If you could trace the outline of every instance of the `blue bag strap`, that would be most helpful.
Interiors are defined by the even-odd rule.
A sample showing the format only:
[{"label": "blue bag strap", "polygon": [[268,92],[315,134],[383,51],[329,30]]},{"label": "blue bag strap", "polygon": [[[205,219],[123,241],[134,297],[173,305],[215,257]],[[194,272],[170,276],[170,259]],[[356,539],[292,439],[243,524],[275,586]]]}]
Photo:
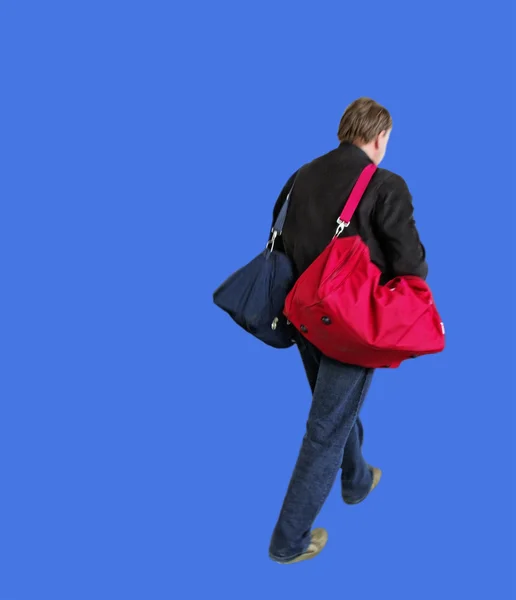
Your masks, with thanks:
[{"label": "blue bag strap", "polygon": [[292,186],[283,205],[273,226],[273,231],[275,231],[280,235],[281,235],[285,222],[293,186]]},{"label": "blue bag strap", "polygon": [[266,247],[273,251],[275,241],[278,235],[281,235],[284,225],[290,201],[291,195],[295,182],[297,178],[297,173],[296,177],[289,191],[286,199],[276,219],[272,228],[272,235],[268,242]]}]

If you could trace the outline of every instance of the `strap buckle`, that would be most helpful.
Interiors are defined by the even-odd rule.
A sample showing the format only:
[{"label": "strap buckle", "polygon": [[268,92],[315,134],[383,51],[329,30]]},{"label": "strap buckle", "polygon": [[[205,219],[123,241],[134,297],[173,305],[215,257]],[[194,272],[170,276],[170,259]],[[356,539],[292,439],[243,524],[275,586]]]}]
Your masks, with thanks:
[{"label": "strap buckle", "polygon": [[334,238],[338,237],[344,230],[346,228],[350,225],[350,222],[341,221],[340,216],[337,220],[338,226],[335,231]]}]

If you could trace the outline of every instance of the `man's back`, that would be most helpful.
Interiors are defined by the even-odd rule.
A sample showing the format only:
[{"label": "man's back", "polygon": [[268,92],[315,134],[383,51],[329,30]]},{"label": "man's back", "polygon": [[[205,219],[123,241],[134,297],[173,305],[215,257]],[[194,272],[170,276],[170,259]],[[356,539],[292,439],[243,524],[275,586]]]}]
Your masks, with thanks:
[{"label": "man's back", "polygon": [[[362,170],[372,162],[368,155],[356,145],[345,142],[335,149],[305,165],[290,178],[280,195],[274,208],[273,220],[277,216],[293,183],[290,204],[282,236],[283,248],[293,261],[298,275],[302,273],[324,249],[334,235],[337,219]],[[426,279],[428,269],[425,258],[425,251],[418,234],[413,217],[412,199],[404,179],[384,169],[377,170],[348,228],[344,230],[343,236],[359,234],[369,248],[372,260],[381,270],[386,280],[398,275],[416,275]]]}]

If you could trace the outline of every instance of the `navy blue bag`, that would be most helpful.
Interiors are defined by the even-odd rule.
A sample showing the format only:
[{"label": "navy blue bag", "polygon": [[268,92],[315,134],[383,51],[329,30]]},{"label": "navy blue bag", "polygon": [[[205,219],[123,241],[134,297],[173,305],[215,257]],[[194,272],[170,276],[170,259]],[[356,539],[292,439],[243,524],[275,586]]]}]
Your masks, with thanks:
[{"label": "navy blue bag", "polygon": [[295,277],[292,263],[285,253],[274,249],[275,240],[282,232],[290,199],[291,189],[273,226],[271,236],[264,251],[243,267],[234,273],[216,289],[213,295],[213,302],[231,316],[237,324],[267,345],[277,348],[288,348],[294,344],[295,330],[283,315],[285,300],[295,282]]}]

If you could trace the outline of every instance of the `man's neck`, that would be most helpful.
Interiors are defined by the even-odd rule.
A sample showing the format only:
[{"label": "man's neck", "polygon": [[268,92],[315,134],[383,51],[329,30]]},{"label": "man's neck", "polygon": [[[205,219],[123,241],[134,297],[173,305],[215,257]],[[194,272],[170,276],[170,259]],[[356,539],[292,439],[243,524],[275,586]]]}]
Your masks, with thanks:
[{"label": "man's neck", "polygon": [[353,144],[357,147],[363,151],[369,158],[372,162],[376,164],[376,153],[374,148],[372,144]]}]

